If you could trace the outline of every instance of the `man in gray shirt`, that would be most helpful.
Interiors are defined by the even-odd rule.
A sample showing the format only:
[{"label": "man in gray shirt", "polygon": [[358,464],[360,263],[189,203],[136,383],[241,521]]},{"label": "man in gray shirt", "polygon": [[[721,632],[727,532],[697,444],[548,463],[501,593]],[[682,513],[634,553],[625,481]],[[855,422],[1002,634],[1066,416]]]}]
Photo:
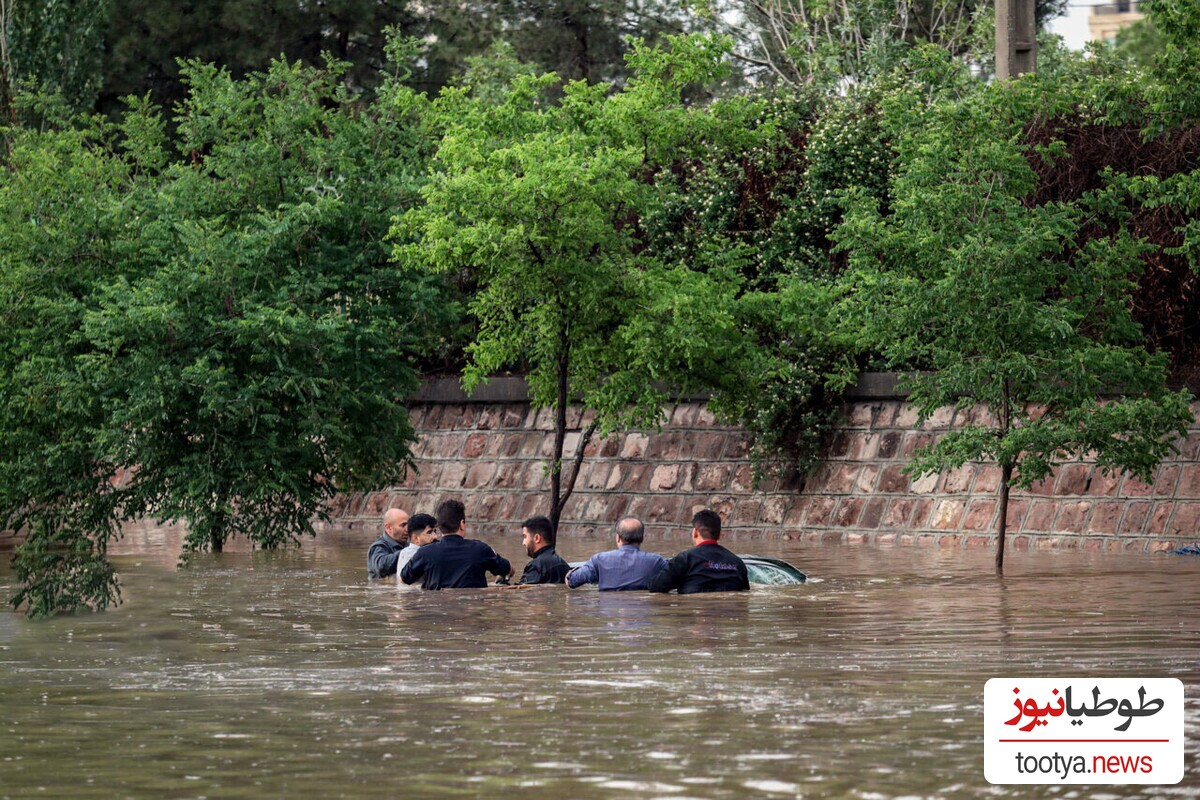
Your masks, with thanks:
[{"label": "man in gray shirt", "polygon": [[408,543],[407,521],[409,515],[401,509],[391,508],[386,511],[383,518],[383,534],[370,547],[368,553],[368,561],[369,577],[374,579],[397,575],[397,562],[400,553]]}]

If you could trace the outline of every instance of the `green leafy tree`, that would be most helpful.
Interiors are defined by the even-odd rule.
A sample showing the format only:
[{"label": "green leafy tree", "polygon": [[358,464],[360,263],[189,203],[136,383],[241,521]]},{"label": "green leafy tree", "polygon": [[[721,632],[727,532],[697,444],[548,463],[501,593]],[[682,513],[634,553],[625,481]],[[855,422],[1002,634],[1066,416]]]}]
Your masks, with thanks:
[{"label": "green leafy tree", "polygon": [[19,86],[23,83],[49,87],[56,91],[65,105],[76,111],[86,111],[92,107],[102,81],[102,63],[110,0],[5,0],[0,6],[0,112],[9,123],[15,119],[15,101]]},{"label": "green leafy tree", "polygon": [[1009,487],[1027,488],[1049,474],[1057,460],[1090,453],[1104,469],[1131,472],[1148,481],[1158,462],[1171,452],[1191,417],[1188,393],[1166,390],[1166,357],[1146,352],[1130,313],[1130,292],[1142,245],[1121,226],[1108,236],[1084,238],[1085,230],[1103,215],[1120,215],[1122,191],[1097,191],[1076,202],[1027,203],[1036,183],[1030,160],[1061,157],[1061,145],[1051,144],[1035,152],[1020,142],[1023,124],[1041,114],[1061,113],[1063,98],[1048,81],[1029,76],[952,102],[926,104],[923,92],[898,96],[886,112],[897,143],[899,165],[892,187],[892,213],[885,217],[860,191],[837,235],[854,269],[845,306],[853,326],[860,326],[866,343],[882,352],[894,367],[921,369],[906,381],[923,420],[941,405],[983,406],[991,416],[950,432],[916,454],[908,469],[911,474],[938,472],[977,460],[993,460],[1000,468],[997,569],[1002,571]]},{"label": "green leafy tree", "polygon": [[685,12],[669,3],[616,0],[473,0],[469,2],[404,3],[391,0],[324,0],[315,4],[288,0],[212,0],[202,3],[178,3],[165,0],[88,0],[111,5],[100,32],[100,48],[89,51],[104,58],[87,76],[101,111],[119,112],[122,97],[150,92],[156,101],[169,107],[186,96],[177,59],[196,59],[228,68],[237,77],[266,68],[274,57],[320,67],[323,52],[350,64],[342,79],[349,87],[370,92],[385,78],[387,32],[390,27],[421,42],[421,59],[410,62],[406,82],[415,89],[433,94],[460,76],[468,60],[501,41],[511,42],[520,58],[569,79],[612,80],[627,77],[624,60],[630,49],[625,39],[632,34],[650,41],[684,30]]},{"label": "green leafy tree", "polygon": [[1127,58],[1133,63],[1142,67],[1150,67],[1163,50],[1163,41],[1153,22],[1152,18],[1146,17],[1118,30],[1112,45],[1116,52]]},{"label": "green leafy tree", "polygon": [[511,43],[520,59],[555,73],[565,80],[584,80],[590,83],[623,81],[629,74],[624,58],[631,53],[630,39],[663,45],[666,36],[683,34],[688,18],[680,5],[654,0],[636,3],[624,0],[488,0],[482,4],[498,24],[497,36]]},{"label": "green leafy tree", "polygon": [[278,62],[269,71],[239,80],[212,66],[191,62],[183,72],[191,92],[178,114],[179,155],[168,148],[164,121],[152,105],[138,101],[119,128],[97,123],[40,134],[25,131],[4,181],[3,339],[3,385],[0,394],[0,522],[26,534],[16,557],[23,588],[16,600],[34,614],[108,605],[117,595],[104,552],[120,521],[147,516],[188,524],[185,552],[221,548],[234,535],[271,549],[310,533],[333,493],[394,483],[407,467],[413,434],[403,399],[417,384],[414,359],[453,323],[454,310],[433,278],[401,274],[391,266],[384,238],[394,209],[413,203],[424,171],[419,98],[397,85],[385,86],[377,102],[366,108],[347,95],[338,63],[321,70]]},{"label": "green leafy tree", "polygon": [[[556,525],[573,488],[583,451],[594,432],[656,423],[667,388],[653,381],[671,373],[634,354],[639,339],[625,323],[644,314],[647,288],[682,274],[641,254],[637,220],[654,204],[654,188],[644,177],[689,149],[702,149],[719,131],[744,129],[737,107],[718,114],[686,107],[681,95],[688,87],[720,76],[726,44],[717,38],[675,38],[669,51],[639,46],[630,60],[635,74],[623,91],[612,93],[607,85],[573,81],[562,88],[561,102],[550,102],[546,93],[559,85],[557,75],[517,75],[499,102],[490,91],[476,98],[470,86],[448,90],[435,102],[435,113],[445,128],[423,205],[396,219],[396,258],[403,266],[431,272],[468,272],[480,285],[468,308],[478,324],[463,382],[469,389],[502,368],[527,368],[533,405],[555,409],[555,435],[551,466],[551,517]],[[582,436],[573,470],[564,479],[563,458],[568,406],[575,401],[598,413]],[[665,318],[677,319],[672,308],[662,308]]]},{"label": "green leafy tree", "polygon": [[124,507],[120,493],[112,483],[117,465],[105,463],[92,433],[103,425],[103,411],[76,367],[75,358],[90,349],[81,333],[81,317],[98,276],[118,263],[112,246],[122,226],[121,199],[138,190],[142,179],[109,149],[112,133],[93,123],[80,127],[5,130],[10,145],[4,169],[0,171],[0,421],[0,528],[24,532],[25,538],[13,556],[21,588],[14,600],[36,615],[88,606],[102,608],[118,596],[115,577],[105,558],[108,542],[116,535]]},{"label": "green leafy tree", "polygon": [[1146,6],[1146,12],[1161,45],[1161,49],[1153,63],[1152,78],[1147,91],[1150,108],[1146,128],[1148,133],[1156,134],[1183,124],[1193,124],[1200,119],[1200,82],[1195,67],[1200,54],[1200,8],[1195,3],[1166,0],[1150,0]]},{"label": "green leafy tree", "polygon": [[123,98],[131,94],[143,97],[148,90],[155,101],[169,108],[187,96],[178,59],[199,60],[227,68],[236,77],[268,68],[273,59],[298,60],[315,69],[322,66],[325,53],[348,64],[341,71],[341,79],[348,87],[374,89],[387,74],[387,30],[393,26],[409,37],[426,33],[418,16],[407,4],[374,0],[327,0],[317,3],[301,3],[294,0],[210,0],[200,3],[179,3],[160,0],[106,0],[112,5],[104,35],[103,83],[97,99],[100,111],[119,113]]}]

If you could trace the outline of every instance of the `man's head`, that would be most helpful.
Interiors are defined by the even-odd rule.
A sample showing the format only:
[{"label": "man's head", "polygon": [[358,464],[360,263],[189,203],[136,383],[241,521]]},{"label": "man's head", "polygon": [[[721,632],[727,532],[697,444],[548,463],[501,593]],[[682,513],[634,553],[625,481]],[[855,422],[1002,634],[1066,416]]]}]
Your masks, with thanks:
[{"label": "man's head", "polygon": [[438,529],[443,535],[452,534],[461,534],[465,529],[465,508],[461,501],[451,499],[444,501],[437,506],[435,513]]},{"label": "man's head", "polygon": [[402,543],[407,543],[408,539],[408,535],[407,524],[409,516],[406,512],[398,508],[391,508],[386,511],[383,517],[383,527],[386,535],[395,541]]},{"label": "man's head", "polygon": [[544,516],[536,516],[526,520],[522,525],[523,538],[522,543],[526,550],[528,555],[532,557],[535,553],[547,546],[553,546],[555,537],[553,526],[550,520]]},{"label": "man's head", "polygon": [[407,528],[410,543],[420,547],[437,540],[439,536],[437,528],[437,520],[430,514],[414,514],[407,522]]},{"label": "man's head", "polygon": [[718,514],[710,509],[703,509],[695,514],[692,519],[693,531],[693,538],[699,541],[718,540],[721,532],[721,520]]},{"label": "man's head", "polygon": [[644,539],[644,525],[637,517],[627,516],[620,519],[616,526],[616,534],[619,545],[627,544],[640,547]]}]

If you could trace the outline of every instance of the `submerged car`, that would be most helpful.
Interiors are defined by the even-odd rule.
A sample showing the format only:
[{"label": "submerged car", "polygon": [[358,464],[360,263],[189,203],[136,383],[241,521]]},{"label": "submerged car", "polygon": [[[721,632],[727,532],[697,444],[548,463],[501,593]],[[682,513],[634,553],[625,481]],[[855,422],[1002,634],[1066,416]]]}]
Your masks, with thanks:
[{"label": "submerged car", "polygon": [[779,585],[787,585],[802,584],[807,582],[807,575],[791,564],[781,559],[770,557],[743,554],[740,556],[747,566],[750,584]]},{"label": "submerged car", "polygon": [[[739,554],[747,567],[749,582],[753,584],[766,585],[790,585],[803,584],[807,582],[807,575],[791,564],[781,559],[763,556]],[[570,562],[569,567],[574,568],[582,566],[583,562]]]}]

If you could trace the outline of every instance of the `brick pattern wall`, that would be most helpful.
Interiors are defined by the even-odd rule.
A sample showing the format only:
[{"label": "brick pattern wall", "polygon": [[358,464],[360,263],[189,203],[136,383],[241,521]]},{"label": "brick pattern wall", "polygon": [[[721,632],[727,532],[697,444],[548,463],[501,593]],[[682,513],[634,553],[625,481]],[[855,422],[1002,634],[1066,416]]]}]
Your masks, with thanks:
[{"label": "brick pattern wall", "polygon": [[[746,435],[718,423],[700,402],[678,403],[660,431],[627,433],[589,444],[575,491],[566,508],[561,528],[564,535],[604,532],[624,513],[641,517],[651,532],[686,532],[694,509],[714,507],[739,538],[785,537],[804,540],[982,546],[992,543],[997,517],[998,467],[975,463],[951,472],[911,480],[901,472],[914,450],[954,426],[976,420],[981,411],[944,408],[918,428],[916,411],[901,399],[858,401],[845,405],[822,466],[800,486],[752,486]],[[523,403],[429,403],[411,408],[420,439],[416,452],[418,470],[401,485],[382,492],[337,497],[332,510],[338,520],[376,524],[383,510],[391,506],[430,513],[442,498],[460,497],[481,532],[514,528],[527,516],[546,512],[549,494],[545,466],[553,441],[550,410],[534,411]],[[1008,513],[1009,541],[1016,547],[1083,547],[1093,549],[1153,551],[1173,548],[1200,539],[1200,426],[1196,424],[1176,457],[1164,462],[1150,485],[1124,475],[1108,476],[1088,461],[1065,464],[1030,492],[1013,492]],[[587,421],[572,411],[565,461],[574,454]]]}]

